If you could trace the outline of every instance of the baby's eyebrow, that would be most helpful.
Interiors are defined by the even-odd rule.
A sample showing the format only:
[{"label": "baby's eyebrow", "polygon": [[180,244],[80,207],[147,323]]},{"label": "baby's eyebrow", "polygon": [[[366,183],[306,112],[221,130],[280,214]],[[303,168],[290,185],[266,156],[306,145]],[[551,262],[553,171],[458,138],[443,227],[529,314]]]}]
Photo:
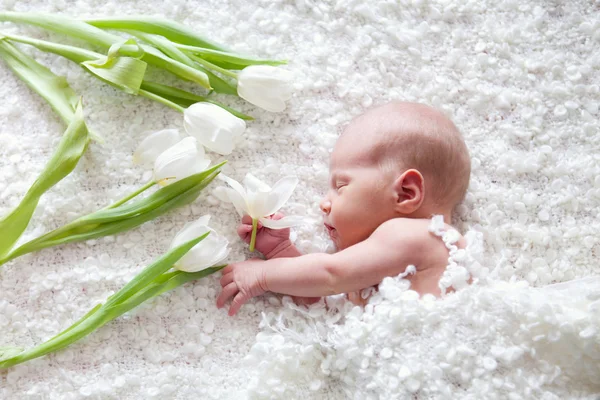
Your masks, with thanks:
[{"label": "baby's eyebrow", "polygon": [[349,178],[349,174],[344,171],[340,171],[342,172],[335,172],[331,173],[330,180],[333,183],[337,181],[338,180],[348,180]]}]

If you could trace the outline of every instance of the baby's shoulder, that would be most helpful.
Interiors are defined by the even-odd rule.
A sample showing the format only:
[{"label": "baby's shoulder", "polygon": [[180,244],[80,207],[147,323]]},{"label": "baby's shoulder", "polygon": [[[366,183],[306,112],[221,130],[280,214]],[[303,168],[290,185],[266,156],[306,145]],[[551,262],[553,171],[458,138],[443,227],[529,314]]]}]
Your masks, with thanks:
[{"label": "baby's shoulder", "polygon": [[405,254],[404,263],[415,265],[418,271],[430,270],[441,271],[447,266],[450,247],[449,243],[455,244],[459,248],[465,248],[466,242],[462,235],[451,226],[434,217],[433,219],[395,218],[380,225],[376,239],[381,242],[384,247],[393,252]]},{"label": "baby's shoulder", "polygon": [[392,245],[408,241],[414,246],[426,250],[432,247],[438,247],[443,244],[447,240],[451,241],[460,248],[464,248],[466,243],[464,237],[453,227],[434,217],[433,219],[417,218],[394,218],[386,221],[379,226],[375,232],[379,238],[384,238]]}]

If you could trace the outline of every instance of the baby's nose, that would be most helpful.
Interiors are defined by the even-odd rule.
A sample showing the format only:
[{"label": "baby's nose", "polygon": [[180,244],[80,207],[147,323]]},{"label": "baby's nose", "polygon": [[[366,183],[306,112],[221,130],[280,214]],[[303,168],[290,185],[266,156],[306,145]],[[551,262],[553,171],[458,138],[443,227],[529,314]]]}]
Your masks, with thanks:
[{"label": "baby's nose", "polygon": [[329,200],[325,199],[323,199],[320,204],[320,208],[323,213],[328,214],[330,214],[329,213],[331,209],[331,203]]}]

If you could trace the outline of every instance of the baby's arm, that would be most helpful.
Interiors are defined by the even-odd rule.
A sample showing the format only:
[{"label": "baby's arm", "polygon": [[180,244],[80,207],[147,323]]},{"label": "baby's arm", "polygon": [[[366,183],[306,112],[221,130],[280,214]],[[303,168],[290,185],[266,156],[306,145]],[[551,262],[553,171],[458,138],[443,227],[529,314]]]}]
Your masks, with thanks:
[{"label": "baby's arm", "polygon": [[291,258],[279,258],[266,261],[258,260],[250,260],[229,265],[223,271],[221,282],[223,289],[217,300],[217,306],[222,307],[229,298],[234,298],[228,314],[233,315],[246,301],[267,291],[297,296],[309,297],[324,296],[355,291],[380,283],[385,277],[396,276],[404,271],[408,265],[417,264],[430,247],[426,239],[429,234],[416,220],[403,219],[402,221],[392,220],[385,222],[366,240],[334,254],[317,253]]},{"label": "baby's arm", "polygon": [[[379,284],[385,277],[396,276],[404,271],[408,265],[413,264],[426,249],[426,242],[421,234],[410,228],[410,222],[402,224],[402,230],[398,230],[398,221],[388,221],[382,225],[366,240],[334,254],[311,254],[292,259],[275,260],[267,262],[261,271],[265,290],[274,292],[300,296],[323,296],[355,291]],[[278,263],[270,267],[269,263]]]}]

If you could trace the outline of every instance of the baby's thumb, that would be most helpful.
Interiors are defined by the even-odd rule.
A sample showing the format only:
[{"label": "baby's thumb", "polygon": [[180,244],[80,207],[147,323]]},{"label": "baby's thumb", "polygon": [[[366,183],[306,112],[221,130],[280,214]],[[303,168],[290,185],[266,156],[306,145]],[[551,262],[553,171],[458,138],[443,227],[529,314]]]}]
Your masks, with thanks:
[{"label": "baby's thumb", "polygon": [[285,215],[279,212],[277,212],[271,216],[270,219],[275,220],[279,220],[283,218],[284,216]]}]

